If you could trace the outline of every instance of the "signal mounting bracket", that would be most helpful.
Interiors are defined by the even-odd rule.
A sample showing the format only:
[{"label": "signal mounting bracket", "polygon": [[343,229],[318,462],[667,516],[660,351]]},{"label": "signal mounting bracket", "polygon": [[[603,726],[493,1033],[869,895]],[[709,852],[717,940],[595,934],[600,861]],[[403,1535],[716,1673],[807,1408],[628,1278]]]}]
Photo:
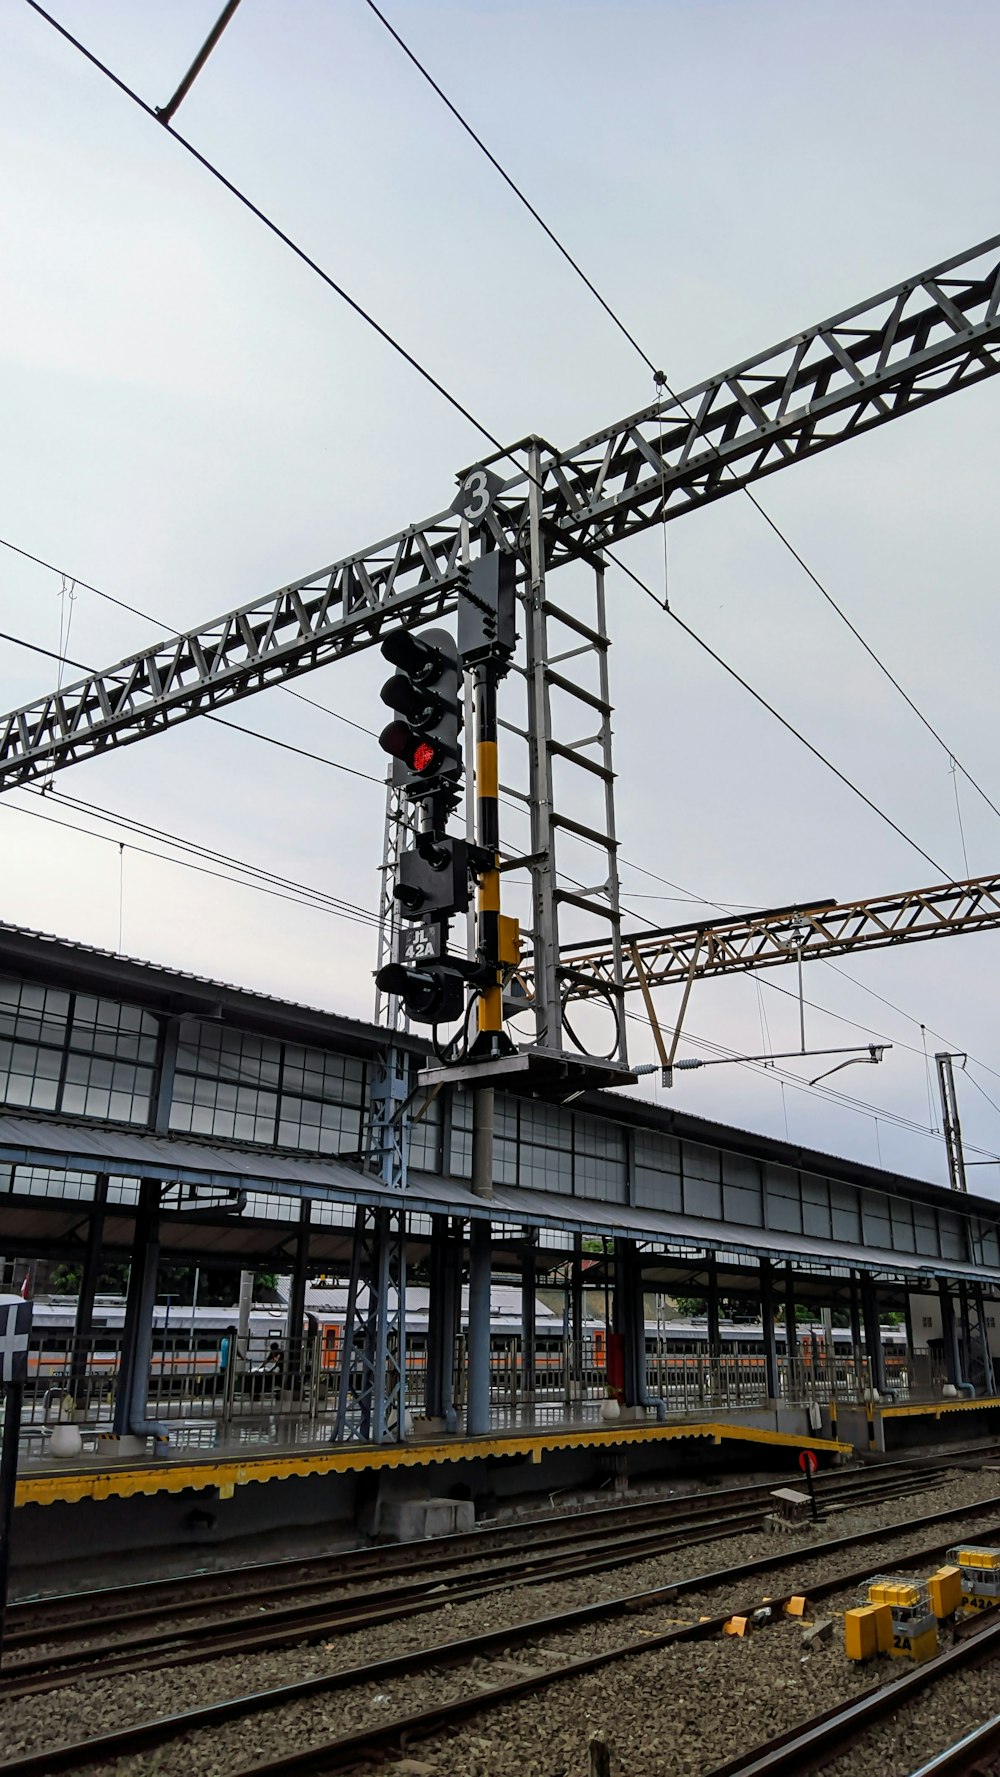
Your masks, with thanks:
[{"label": "signal mounting bracket", "polygon": [[449,1083],[472,1090],[504,1085],[516,1093],[557,1101],[576,1096],[585,1091],[634,1084],[638,1077],[630,1068],[614,1060],[587,1057],[559,1050],[534,1047],[491,1060],[430,1066],[419,1071],[417,1077],[419,1087],[428,1088]]}]

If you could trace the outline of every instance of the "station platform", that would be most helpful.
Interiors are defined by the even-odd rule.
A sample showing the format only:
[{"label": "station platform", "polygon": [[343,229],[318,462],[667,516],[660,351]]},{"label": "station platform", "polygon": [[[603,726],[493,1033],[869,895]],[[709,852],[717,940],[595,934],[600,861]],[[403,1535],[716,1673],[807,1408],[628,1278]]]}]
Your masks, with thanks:
[{"label": "station platform", "polygon": [[930,1441],[934,1435],[932,1428],[944,1421],[955,1434],[974,1436],[981,1432],[1000,1432],[1000,1395],[960,1398],[938,1398],[921,1401],[862,1403],[839,1406],[838,1430],[858,1448],[886,1452]]},{"label": "station platform", "polygon": [[15,1505],[38,1506],[209,1490],[218,1499],[233,1499],[237,1489],[252,1484],[327,1476],[358,1476],[388,1471],[489,1463],[510,1459],[539,1466],[572,1451],[653,1453],[667,1444],[696,1442],[717,1448],[725,1444],[781,1452],[783,1461],[807,1446],[826,1459],[852,1455],[852,1445],[837,1438],[774,1422],[783,1415],[757,1413],[739,1419],[722,1414],[664,1423],[648,1420],[608,1425],[596,1418],[537,1426],[500,1426],[485,1435],[413,1436],[395,1444],[277,1439],[270,1444],[220,1443],[209,1449],[167,1446],[146,1459],[112,1454],[115,1440],[98,1439],[94,1449],[70,1460],[55,1461],[33,1456],[19,1466]]}]

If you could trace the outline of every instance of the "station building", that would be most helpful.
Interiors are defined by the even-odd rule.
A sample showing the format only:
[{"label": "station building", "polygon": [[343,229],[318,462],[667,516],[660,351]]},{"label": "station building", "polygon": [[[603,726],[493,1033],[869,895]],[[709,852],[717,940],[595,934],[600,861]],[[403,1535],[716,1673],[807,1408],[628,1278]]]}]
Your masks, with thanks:
[{"label": "station building", "polygon": [[[265,1476],[473,1462],[479,1454],[550,1465],[567,1449],[651,1450],[683,1437],[825,1442],[831,1450],[901,1438],[906,1418],[984,1427],[997,1406],[992,1353],[1000,1292],[1000,1205],[607,1091],[586,1091],[565,1104],[497,1090],[492,1197],[471,1191],[471,1094],[449,1084],[425,1101],[412,1129],[405,1191],[391,1191],[365,1167],[370,1076],[390,1037],[377,1026],[7,925],[0,926],[0,1254],[6,1260],[72,1263],[82,1273],[62,1365],[37,1362],[18,1498],[37,1502],[206,1485],[231,1494],[255,1461]],[[387,1445],[338,1436],[339,1379],[348,1341],[306,1303],[311,1279],[347,1282],[367,1218],[387,1209],[401,1226],[407,1273],[429,1292],[421,1339],[411,1339],[404,1407]],[[268,1341],[299,1356],[250,1362],[249,1321],[218,1328],[216,1360],[181,1385],[156,1364],[156,1266],[178,1261],[289,1277],[283,1322],[269,1309]],[[485,1266],[500,1288],[521,1290],[521,1327],[476,1341],[462,1282]],[[130,1264],[129,1307],[118,1346],[95,1321],[96,1278],[109,1258]],[[683,1347],[650,1321],[649,1302],[679,1295],[705,1301],[704,1334]],[[85,1447],[70,1463],[53,1456],[45,1395],[68,1399]],[[761,1304],[753,1334],[726,1329],[722,1304],[739,1297]],[[563,1324],[539,1339],[539,1289],[563,1292]],[[420,1036],[397,1039],[414,1074],[429,1058]],[[902,1316],[895,1355],[886,1348],[883,1321]],[[805,1309],[809,1334],[786,1341]]]}]

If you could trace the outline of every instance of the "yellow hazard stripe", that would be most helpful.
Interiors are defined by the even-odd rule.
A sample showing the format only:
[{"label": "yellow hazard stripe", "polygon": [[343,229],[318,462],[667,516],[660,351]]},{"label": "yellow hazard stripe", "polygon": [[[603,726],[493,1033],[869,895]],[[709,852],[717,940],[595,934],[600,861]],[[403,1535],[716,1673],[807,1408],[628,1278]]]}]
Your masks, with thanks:
[{"label": "yellow hazard stripe", "polygon": [[478,797],[496,799],[498,795],[498,762],[497,743],[493,741],[481,741],[477,743],[476,762],[476,791]]}]

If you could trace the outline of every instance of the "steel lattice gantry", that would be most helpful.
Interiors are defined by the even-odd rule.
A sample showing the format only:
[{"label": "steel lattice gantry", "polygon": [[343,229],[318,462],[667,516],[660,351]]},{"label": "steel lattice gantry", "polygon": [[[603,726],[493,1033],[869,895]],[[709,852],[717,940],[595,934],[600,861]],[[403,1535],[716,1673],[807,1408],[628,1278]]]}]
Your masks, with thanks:
[{"label": "steel lattice gantry", "polygon": [[[529,946],[536,1045],[559,1049],[576,1041],[566,1018],[567,999],[579,996],[577,956],[592,956],[590,998],[604,997],[617,1015],[611,1062],[626,1062],[622,1005],[631,967],[621,945],[607,659],[605,552],[609,546],[985,377],[1000,369],[1000,235],[829,319],[677,397],[669,396],[560,452],[534,438],[511,447],[528,465],[506,481],[482,464],[463,478],[464,491],[448,510],[188,633],[171,638],[0,718],[0,791],[205,713],[378,642],[392,628],[441,618],[456,606],[461,570],[471,551],[502,547],[519,559],[525,699],[521,719],[501,722],[527,760],[527,788],[513,789],[531,819],[531,842],[522,867],[530,876],[531,916],[522,926]],[[602,854],[585,884],[556,862],[579,843]],[[555,569],[581,563],[556,604],[549,579]]]},{"label": "steel lattice gantry", "polygon": [[[652,987],[782,965],[798,959],[823,958],[976,931],[1000,928],[1000,876],[996,875],[846,903],[827,901],[657,930],[646,930],[622,937],[626,990]],[[611,980],[615,960],[611,948],[568,947],[562,953],[563,970],[573,997],[585,998]]]},{"label": "steel lattice gantry", "polygon": [[[1000,240],[999,235],[807,330],[682,394],[656,402],[560,453],[539,442],[536,473],[541,485],[539,521],[547,571],[600,549],[983,379],[1000,370]],[[462,547],[463,517],[449,509],[193,630],[155,644],[102,672],[93,673],[0,719],[0,789],[20,783],[242,698],[378,641],[389,624],[431,621],[454,609]],[[500,486],[482,522],[495,543],[526,554],[531,480],[521,472]]]},{"label": "steel lattice gantry", "polygon": [[[617,1014],[612,1063],[626,1062],[622,999],[629,987],[784,961],[791,954],[821,954],[996,924],[1000,881],[953,885],[890,901],[818,906],[622,941],[617,877],[604,552],[616,543],[995,373],[1000,367],[1000,241],[999,235],[675,397],[667,396],[562,452],[533,437],[461,476],[462,490],[451,508],[185,634],[173,636],[0,718],[0,791],[202,715],[379,642],[390,629],[435,621],[456,609],[462,568],[474,551],[503,548],[518,558],[523,647],[516,674],[524,690],[522,717],[499,724],[527,759],[526,788],[512,790],[531,819],[531,844],[519,867],[530,876],[529,969],[536,1045],[559,1049],[568,1033],[567,1001],[603,998]],[[404,1424],[406,1217],[402,1193],[398,1210],[359,1211],[338,1418],[340,1435],[399,1438]],[[372,1099],[371,1166],[392,1187],[405,1187],[407,1080],[392,1049]],[[556,853],[576,841],[601,854],[588,883],[570,880]],[[552,596],[550,573],[575,564],[557,603]],[[520,458],[528,466],[502,481],[500,463]]]}]

